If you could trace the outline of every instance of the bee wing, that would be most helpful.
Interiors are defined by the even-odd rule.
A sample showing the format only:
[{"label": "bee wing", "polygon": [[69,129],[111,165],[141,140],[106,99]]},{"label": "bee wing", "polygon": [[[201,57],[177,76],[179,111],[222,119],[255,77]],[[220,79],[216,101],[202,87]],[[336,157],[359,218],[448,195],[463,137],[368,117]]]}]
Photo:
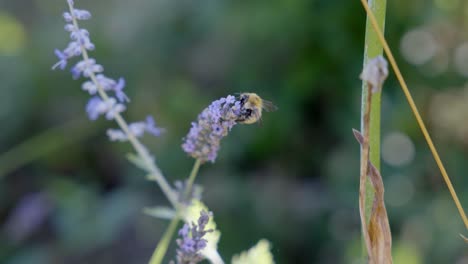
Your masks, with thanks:
[{"label": "bee wing", "polygon": [[262,108],[267,111],[270,112],[278,110],[278,107],[273,104],[273,103],[267,100],[262,100]]}]

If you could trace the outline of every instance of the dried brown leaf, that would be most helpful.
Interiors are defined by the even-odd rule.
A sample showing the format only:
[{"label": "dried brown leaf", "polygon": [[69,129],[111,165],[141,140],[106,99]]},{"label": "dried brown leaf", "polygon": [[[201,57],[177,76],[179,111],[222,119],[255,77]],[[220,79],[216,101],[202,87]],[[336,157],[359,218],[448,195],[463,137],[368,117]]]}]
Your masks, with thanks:
[{"label": "dried brown leaf", "polygon": [[357,130],[356,129],[352,129],[354,135],[359,144],[362,145],[364,141],[363,135]]},{"label": "dried brown leaf", "polygon": [[392,257],[391,253],[392,241],[391,233],[384,201],[384,187],[381,174],[373,164],[369,163],[369,174],[375,193],[368,230],[371,241],[371,245],[372,255],[374,259],[369,263],[388,264],[392,263]]},{"label": "dried brown leaf", "polygon": [[[359,196],[359,210],[362,230],[364,241],[367,249],[371,248],[371,241],[368,231],[367,233],[368,228],[366,218],[366,190],[366,183],[369,167],[368,168],[369,156],[369,151],[368,142],[360,132],[354,129],[353,130],[354,134],[361,146],[361,169],[360,173]],[[369,249],[368,252],[369,259],[373,259],[372,253]]]},{"label": "dried brown leaf", "polygon": [[[381,175],[377,168],[369,161],[368,166],[367,174],[374,188],[375,193],[368,228],[366,224],[365,216],[361,209],[361,222],[363,222],[363,228],[366,229],[364,233],[364,237],[366,244],[370,264],[391,264],[392,262],[391,248],[392,244],[392,240],[391,233],[384,201],[384,187]],[[365,141],[363,135],[358,131],[353,129],[353,132],[358,142],[362,145]],[[359,199],[360,203],[364,201],[365,196],[360,190],[360,195]]]}]

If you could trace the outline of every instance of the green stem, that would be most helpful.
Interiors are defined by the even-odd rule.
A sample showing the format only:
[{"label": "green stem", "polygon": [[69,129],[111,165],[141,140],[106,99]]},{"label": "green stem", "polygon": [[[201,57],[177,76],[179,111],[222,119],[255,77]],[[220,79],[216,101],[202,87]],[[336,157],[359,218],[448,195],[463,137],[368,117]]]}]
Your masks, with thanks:
[{"label": "green stem", "polygon": [[184,197],[188,199],[191,192],[192,187],[197,174],[201,164],[201,160],[197,158],[193,167],[188,180],[187,183],[184,194]]},{"label": "green stem", "polygon": [[161,263],[163,259],[174,234],[177,228],[178,222],[179,224],[180,219],[178,215],[176,215],[171,221],[168,228],[164,234],[162,238],[158,244],[149,262],[149,264],[159,264]]},{"label": "green stem", "polygon": [[[370,108],[370,121],[368,134],[370,152],[369,157],[372,164],[378,169],[380,169],[380,127],[381,105],[381,91],[373,93]],[[377,34],[367,16],[365,37],[364,60],[364,69],[370,59],[383,54],[383,48],[379,41]],[[386,0],[369,0],[368,2],[372,11],[376,17],[380,28],[384,33],[386,9]],[[369,222],[374,196],[374,191],[372,185],[367,178],[366,183],[365,214],[366,218],[366,222]],[[366,81],[363,81],[362,86],[361,130],[362,135],[366,134],[364,123],[364,115],[368,102],[369,90]]]},{"label": "green stem", "polygon": [[[160,264],[162,261],[168,248],[169,244],[173,237],[177,226],[181,218],[182,211],[186,208],[182,205],[177,206],[177,211],[175,217],[171,221],[169,226],[162,238],[158,244],[148,264]],[[201,160],[197,159],[194,164],[189,177],[186,188],[184,194],[183,192],[184,197],[189,197],[193,183],[198,173],[201,164]]]}]

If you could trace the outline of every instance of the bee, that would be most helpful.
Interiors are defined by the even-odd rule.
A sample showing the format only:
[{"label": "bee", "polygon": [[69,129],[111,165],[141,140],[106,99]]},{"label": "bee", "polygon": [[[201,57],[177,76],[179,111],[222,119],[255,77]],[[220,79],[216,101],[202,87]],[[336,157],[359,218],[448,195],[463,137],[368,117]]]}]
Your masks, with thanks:
[{"label": "bee", "polygon": [[239,100],[241,104],[241,111],[239,116],[236,121],[243,124],[252,124],[256,122],[261,119],[262,114],[262,110],[268,111],[268,112],[277,110],[277,107],[271,102],[263,99],[255,93],[243,93],[239,95]]}]

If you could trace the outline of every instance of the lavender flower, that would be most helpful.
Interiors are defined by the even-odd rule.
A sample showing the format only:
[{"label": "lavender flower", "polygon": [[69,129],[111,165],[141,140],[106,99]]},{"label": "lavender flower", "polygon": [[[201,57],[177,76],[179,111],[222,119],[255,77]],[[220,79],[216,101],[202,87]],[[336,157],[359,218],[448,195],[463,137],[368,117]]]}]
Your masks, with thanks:
[{"label": "lavender flower", "polygon": [[185,138],[182,147],[184,151],[194,158],[199,159],[203,162],[209,161],[214,162],[217,156],[221,139],[226,136],[235,124],[241,113],[241,102],[237,100],[234,96],[228,95],[226,98],[222,98],[211,103],[198,117],[197,122],[193,122],[190,130],[188,134]]},{"label": "lavender flower", "polygon": [[[124,78],[119,78],[117,81],[102,74],[104,67],[88,56],[88,51],[94,50],[95,46],[91,41],[89,32],[85,29],[79,28],[77,21],[90,19],[91,15],[89,11],[74,8],[74,1],[68,0],[70,12],[64,12],[63,17],[66,23],[65,30],[70,33],[70,42],[64,50],[55,49],[55,54],[59,60],[52,68],[64,70],[68,64],[68,61],[74,57],[83,56],[82,60],[78,62],[71,68],[71,72],[74,79],[82,77],[89,78],[82,85],[83,90],[94,96],[89,100],[86,106],[86,111],[90,120],[96,120],[99,116],[103,115],[109,120],[113,119],[122,112],[126,110],[125,103],[130,101],[128,97],[124,92],[125,84]],[[136,137],[141,137],[146,132],[158,137],[164,130],[155,125],[153,118],[149,116],[144,122],[136,122],[128,125],[128,130]],[[124,141],[128,140],[128,135],[121,130],[117,129],[110,129],[106,132],[112,141]],[[114,97],[108,95],[107,92],[113,92]]]},{"label": "lavender flower", "polygon": [[[152,116],[147,116],[145,121],[130,123],[129,128],[130,132],[136,137],[141,137],[146,132],[155,136],[160,136],[165,130],[162,128],[157,127]],[[127,134],[123,131],[119,129],[108,129],[107,134],[111,141],[119,141],[123,142],[128,140]]]},{"label": "lavender flower", "polygon": [[205,230],[207,224],[212,216],[212,212],[207,212],[203,210],[200,212],[200,216],[196,224],[193,222],[191,228],[187,223],[180,229],[178,234],[183,238],[177,239],[177,243],[179,247],[177,251],[177,264],[195,264],[200,262],[205,258],[201,255],[200,251],[204,249],[207,245],[207,240],[203,238],[206,234],[214,231],[211,229]]},{"label": "lavender flower", "polygon": [[113,119],[116,114],[122,112],[126,109],[125,105],[117,103],[115,98],[109,98],[109,99],[105,101],[96,96],[90,99],[86,107],[86,110],[90,119],[92,120],[96,120],[100,115],[105,114],[107,119],[109,120]]},{"label": "lavender flower", "polygon": [[82,60],[78,62],[71,68],[71,72],[74,79],[83,77],[90,79],[82,84],[82,89],[86,91],[91,95],[96,95],[101,88],[104,92],[112,91],[116,97],[103,96],[100,93],[101,98],[97,97],[92,97],[86,106],[86,110],[90,119],[95,120],[101,115],[105,115],[107,119],[113,119],[118,114],[122,112],[126,109],[124,103],[129,101],[128,97],[123,91],[125,85],[125,81],[122,77],[116,81],[103,75],[104,67],[96,62],[96,60],[88,57],[87,51],[91,51],[95,49],[94,45],[91,41],[89,32],[85,29],[79,28],[77,21],[90,19],[91,15],[89,11],[74,8],[74,1],[68,0],[70,12],[64,12],[63,17],[66,23],[65,30],[70,33],[70,42],[64,50],[55,49],[55,54],[59,60],[51,69],[58,69],[64,70],[68,64],[69,60],[75,57],[83,56]]}]

